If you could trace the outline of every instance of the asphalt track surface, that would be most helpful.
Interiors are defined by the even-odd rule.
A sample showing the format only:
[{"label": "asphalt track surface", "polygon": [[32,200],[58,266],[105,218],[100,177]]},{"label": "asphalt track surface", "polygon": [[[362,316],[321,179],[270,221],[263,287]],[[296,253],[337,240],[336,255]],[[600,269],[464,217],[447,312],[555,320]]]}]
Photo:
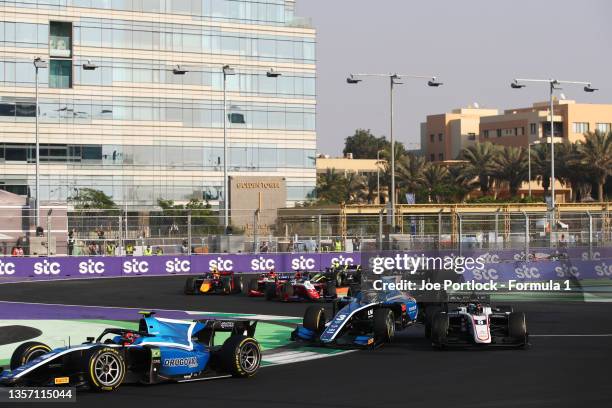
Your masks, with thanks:
[{"label": "asphalt track surface", "polygon": [[[253,379],[235,379],[149,386],[125,385],[115,393],[101,394],[79,392],[77,406],[232,407],[487,407],[608,407],[612,405],[612,303],[559,303],[517,303],[514,308],[526,312],[529,331],[532,335],[530,348],[526,350],[497,350],[437,351],[424,339],[422,328],[411,328],[398,335],[395,342],[375,350],[362,351],[307,362],[264,368]],[[192,310],[300,316],[308,304],[284,304],[240,296],[186,296],[182,294],[183,277],[110,279],[25,283],[0,285],[0,300],[83,305]]]}]

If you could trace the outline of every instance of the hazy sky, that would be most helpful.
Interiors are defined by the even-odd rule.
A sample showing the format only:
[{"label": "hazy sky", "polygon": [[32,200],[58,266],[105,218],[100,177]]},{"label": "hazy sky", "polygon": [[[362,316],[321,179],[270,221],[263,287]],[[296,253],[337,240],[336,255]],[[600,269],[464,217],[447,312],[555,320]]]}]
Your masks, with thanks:
[{"label": "hazy sky", "polygon": [[445,85],[439,88],[428,88],[422,80],[408,80],[396,90],[395,139],[415,148],[420,139],[420,124],[427,114],[441,113],[476,102],[481,106],[501,109],[528,106],[533,102],[548,99],[546,85],[533,85],[521,90],[512,90],[508,85],[514,77],[549,78],[590,81],[601,91],[588,95],[578,87],[567,87],[562,91],[568,99],[594,103],[612,103],[612,1],[608,0],[435,0],[422,1],[404,0],[297,0],[297,15],[311,18],[317,31],[318,89],[318,152],[339,155],[346,136],[353,134],[356,128],[371,129],[376,135],[389,135],[389,85],[386,79],[370,79],[356,86],[346,84],[345,79],[350,72],[391,72],[436,75]]}]

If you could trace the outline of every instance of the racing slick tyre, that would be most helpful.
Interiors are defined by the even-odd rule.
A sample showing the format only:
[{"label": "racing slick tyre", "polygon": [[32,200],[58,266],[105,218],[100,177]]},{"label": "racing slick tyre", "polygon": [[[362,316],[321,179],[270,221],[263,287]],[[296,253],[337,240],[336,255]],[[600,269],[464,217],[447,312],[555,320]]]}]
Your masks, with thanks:
[{"label": "racing slick tyre", "polygon": [[522,312],[514,312],[510,314],[508,320],[508,327],[509,337],[514,338],[518,342],[526,344],[527,333],[526,324],[525,314]]},{"label": "racing slick tyre", "polygon": [[448,332],[449,324],[448,314],[442,312],[438,312],[434,317],[431,330],[431,339],[435,347],[442,348],[445,346]]},{"label": "racing slick tyre", "polygon": [[222,368],[234,377],[249,377],[254,375],[259,369],[261,361],[261,349],[258,342],[253,338],[241,335],[233,335],[226,340],[219,351],[218,357]]},{"label": "racing slick tyre", "polygon": [[442,311],[441,307],[436,305],[432,305],[425,308],[425,323],[424,321],[425,329],[425,336],[427,339],[431,338],[432,327],[434,319],[438,312]]},{"label": "racing slick tyre", "polygon": [[326,286],[325,291],[326,296],[328,296],[332,298],[336,298],[337,296],[336,286],[334,282],[330,281],[328,282],[326,282]]},{"label": "racing slick tyre", "polygon": [[191,295],[196,294],[196,277],[188,277],[185,284],[184,293],[188,295]]},{"label": "racing slick tyre", "polygon": [[382,343],[392,342],[395,334],[395,319],[393,311],[387,308],[382,308],[374,310],[374,335],[377,342]]},{"label": "racing slick tyre", "polygon": [[222,277],[220,280],[222,292],[223,294],[228,295],[232,293],[232,279],[229,277]]},{"label": "racing slick tyre", "polygon": [[87,367],[85,371],[87,381],[93,391],[112,391],[118,388],[122,383],[125,377],[126,371],[126,365],[124,356],[116,348],[106,347],[101,347],[90,351],[86,361]]},{"label": "racing slick tyre", "polygon": [[322,333],[325,328],[326,319],[325,318],[325,309],[320,306],[313,306],[308,307],[305,312],[303,322],[303,327],[316,333]]},{"label": "racing slick tyre", "polygon": [[249,292],[257,292],[259,288],[258,278],[253,278],[249,280],[249,283],[248,288]]},{"label": "racing slick tyre", "polygon": [[279,291],[280,296],[282,300],[286,300],[294,295],[294,290],[293,285],[289,282],[285,282],[280,286]]},{"label": "racing slick tyre", "polygon": [[232,292],[233,294],[237,294],[242,292],[243,290],[243,284],[242,277],[238,276],[233,276],[232,279],[232,288],[233,286]]},{"label": "racing slick tyre", "polygon": [[27,342],[20,345],[13,353],[10,360],[10,369],[14,370],[19,367],[38,357],[51,351],[50,347],[43,343],[37,342]]},{"label": "racing slick tyre", "polygon": [[265,296],[266,300],[271,300],[275,299],[277,295],[276,290],[276,283],[272,282],[266,282],[265,287]]}]

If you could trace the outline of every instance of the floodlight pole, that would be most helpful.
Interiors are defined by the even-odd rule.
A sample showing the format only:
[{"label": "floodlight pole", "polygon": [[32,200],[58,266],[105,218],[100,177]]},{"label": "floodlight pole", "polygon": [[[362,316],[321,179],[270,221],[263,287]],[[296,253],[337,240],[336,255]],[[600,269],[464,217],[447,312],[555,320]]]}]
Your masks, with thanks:
[{"label": "floodlight pole", "polygon": [[350,75],[347,79],[347,83],[352,84],[356,84],[362,81],[359,77],[384,77],[389,78],[390,82],[390,141],[391,147],[390,151],[391,183],[390,189],[391,219],[392,232],[395,232],[396,223],[395,214],[395,206],[396,202],[395,191],[395,145],[393,128],[394,130],[394,91],[395,85],[399,85],[403,83],[398,81],[403,78],[416,79],[428,79],[427,85],[435,88],[443,84],[436,81],[436,76],[428,76],[408,74],[399,74],[395,73],[383,74],[361,73],[350,74]]}]

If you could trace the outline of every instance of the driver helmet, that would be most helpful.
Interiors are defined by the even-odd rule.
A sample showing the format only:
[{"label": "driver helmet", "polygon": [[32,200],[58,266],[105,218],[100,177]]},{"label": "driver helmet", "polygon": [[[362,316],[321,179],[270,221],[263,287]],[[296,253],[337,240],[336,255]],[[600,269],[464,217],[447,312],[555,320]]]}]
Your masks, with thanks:
[{"label": "driver helmet", "polygon": [[302,273],[300,271],[296,271],[295,275],[294,276],[295,279],[298,280],[302,278]]},{"label": "driver helmet", "polygon": [[134,343],[139,336],[139,335],[133,332],[129,331],[125,333],[121,339],[123,345],[130,345]]},{"label": "driver helmet", "polygon": [[268,277],[273,279],[276,278],[276,274],[274,268],[270,269],[268,273]]},{"label": "driver helmet", "polygon": [[471,303],[468,305],[467,312],[471,314],[478,315],[482,314],[483,310],[482,305],[479,303]]}]

